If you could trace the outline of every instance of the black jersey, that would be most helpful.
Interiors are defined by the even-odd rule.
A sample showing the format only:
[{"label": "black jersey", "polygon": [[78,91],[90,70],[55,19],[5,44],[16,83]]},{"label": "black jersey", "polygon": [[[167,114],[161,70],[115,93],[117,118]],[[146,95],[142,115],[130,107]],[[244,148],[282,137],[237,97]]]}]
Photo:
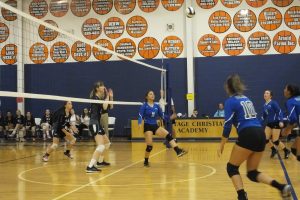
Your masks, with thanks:
[{"label": "black jersey", "polygon": [[52,125],[52,116],[50,115],[44,115],[41,121],[41,123],[47,123],[51,125]]},{"label": "black jersey", "polygon": [[27,126],[31,127],[36,126],[34,118],[32,116],[29,120],[26,116],[25,121],[25,126]]},{"label": "black jersey", "polygon": [[[99,124],[100,120],[103,107],[103,104],[92,103],[90,107],[90,124]],[[97,96],[95,95],[91,98],[95,100],[99,100],[101,99]]]},{"label": "black jersey", "polygon": [[15,119],[15,124],[19,124],[24,125],[25,121],[25,119],[23,115],[19,115],[21,116],[16,116]]},{"label": "black jersey", "polygon": [[11,125],[12,123],[14,126],[15,122],[13,117],[8,118],[7,116],[4,121],[4,125],[7,126]]},{"label": "black jersey", "polygon": [[66,129],[67,131],[70,127],[70,119],[71,115],[69,114],[67,115],[65,111],[63,111],[58,113],[57,114],[56,121],[53,122],[56,124],[57,124],[57,128],[56,132],[58,133],[62,132],[62,129]]}]

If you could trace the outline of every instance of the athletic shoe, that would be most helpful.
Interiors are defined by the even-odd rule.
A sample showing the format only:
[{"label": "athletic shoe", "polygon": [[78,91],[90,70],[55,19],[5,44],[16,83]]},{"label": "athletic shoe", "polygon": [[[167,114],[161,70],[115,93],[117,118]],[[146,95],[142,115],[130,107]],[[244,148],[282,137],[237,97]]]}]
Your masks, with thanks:
[{"label": "athletic shoe", "polygon": [[150,167],[150,166],[149,162],[144,162],[144,167]]},{"label": "athletic shoe", "polygon": [[72,155],[70,153],[64,152],[64,155],[71,159],[73,159]]},{"label": "athletic shoe", "polygon": [[281,192],[281,196],[283,200],[290,200],[292,198],[291,191],[292,189],[290,185],[285,185],[282,191]]},{"label": "athletic shoe", "polygon": [[88,167],[87,165],[86,172],[87,173],[96,173],[101,172],[101,170],[96,168],[95,166],[91,167]]},{"label": "athletic shoe", "polygon": [[288,159],[291,152],[290,150],[286,149],[284,152],[284,158],[287,159]]},{"label": "athletic shoe", "polygon": [[44,162],[48,162],[49,158],[47,155],[44,155],[42,159]]},{"label": "athletic shoe", "polygon": [[277,153],[277,150],[272,150],[270,158],[274,158]]},{"label": "athletic shoe", "polygon": [[101,162],[97,162],[96,166],[97,164],[97,167],[100,166],[98,167],[103,166],[110,166],[110,163],[103,161],[104,162],[99,163]]},{"label": "athletic shoe", "polygon": [[178,157],[180,157],[186,154],[188,154],[186,153],[188,152],[183,149],[179,149],[179,152],[177,154]]},{"label": "athletic shoe", "polygon": [[245,191],[244,196],[238,197],[238,200],[248,200],[247,193]]}]

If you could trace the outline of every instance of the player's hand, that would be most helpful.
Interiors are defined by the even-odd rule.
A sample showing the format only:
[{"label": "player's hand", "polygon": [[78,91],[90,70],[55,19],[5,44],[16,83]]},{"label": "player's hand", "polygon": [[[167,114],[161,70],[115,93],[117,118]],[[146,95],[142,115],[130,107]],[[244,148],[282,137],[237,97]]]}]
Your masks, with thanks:
[{"label": "player's hand", "polygon": [[282,128],[284,127],[284,123],[283,122],[279,122],[279,127]]},{"label": "player's hand", "polygon": [[222,144],[221,143],[217,151],[218,157],[221,157],[222,154],[224,149],[224,145]]}]

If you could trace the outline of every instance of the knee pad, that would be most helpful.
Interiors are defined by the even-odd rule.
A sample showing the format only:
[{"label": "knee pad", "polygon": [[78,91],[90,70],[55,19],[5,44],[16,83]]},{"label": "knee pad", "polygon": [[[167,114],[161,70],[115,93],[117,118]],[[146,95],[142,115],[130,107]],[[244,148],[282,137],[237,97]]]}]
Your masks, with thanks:
[{"label": "knee pad", "polygon": [[147,150],[145,151],[150,153],[152,151],[153,147],[154,146],[148,145],[147,145],[146,149]]},{"label": "knee pad", "polygon": [[256,170],[251,170],[253,171],[248,171],[247,176],[250,180],[254,182],[259,182],[257,181],[257,177],[260,173],[260,172]]},{"label": "knee pad", "polygon": [[101,153],[105,150],[105,146],[103,145],[98,145],[96,149],[96,151],[100,152]]},{"label": "knee pad", "polygon": [[267,139],[266,142],[266,144],[268,144],[270,140]]},{"label": "knee pad", "polygon": [[50,148],[52,148],[54,151],[58,146],[58,144],[52,144]]},{"label": "knee pad", "polygon": [[235,175],[239,175],[240,174],[239,171],[239,166],[232,165],[231,163],[227,163],[227,171],[228,175],[230,178]]},{"label": "knee pad", "polygon": [[111,142],[107,143],[104,145],[106,150],[108,150],[110,147],[111,143],[109,143]]},{"label": "knee pad", "polygon": [[274,145],[278,146],[280,142],[278,139],[277,141],[272,142],[274,143]]},{"label": "knee pad", "polygon": [[171,134],[170,132],[168,135],[167,133],[166,140],[169,142],[173,140],[173,138]]}]

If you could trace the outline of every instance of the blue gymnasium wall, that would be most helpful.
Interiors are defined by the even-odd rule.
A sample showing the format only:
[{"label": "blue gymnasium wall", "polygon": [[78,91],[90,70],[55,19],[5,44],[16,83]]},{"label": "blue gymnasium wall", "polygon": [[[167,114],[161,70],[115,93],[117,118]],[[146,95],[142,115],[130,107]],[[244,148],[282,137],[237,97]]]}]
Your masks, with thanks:
[{"label": "blue gymnasium wall", "polygon": [[[17,69],[15,65],[11,66],[12,65],[1,65],[0,68],[0,90],[3,91],[17,91]],[[14,115],[17,107],[16,104],[16,98],[12,98],[0,97],[1,103],[0,108],[0,112],[1,110],[3,115],[7,111],[12,111]]]},{"label": "blue gymnasium wall", "polygon": [[206,113],[212,116],[216,110],[219,102],[223,102],[227,97],[223,86],[227,76],[233,73],[238,73],[244,81],[248,89],[245,94],[249,96],[253,101],[258,113],[262,113],[262,107],[264,103],[263,94],[265,89],[271,89],[274,93],[274,97],[279,103],[283,110],[285,100],[283,96],[283,88],[288,83],[292,83],[300,85],[300,54],[289,54],[285,55],[275,55],[253,56],[224,57],[202,58],[197,58],[195,61],[195,84],[197,97],[196,104],[200,114]]},{"label": "blue gymnasium wall", "polygon": [[[32,93],[46,94],[66,96],[84,98],[88,98],[91,89],[95,81],[99,80],[103,80],[106,86],[114,90],[114,99],[124,101],[138,101],[143,102],[145,94],[147,90],[151,89],[156,92],[156,100],[159,100],[160,78],[160,72],[156,70],[151,69],[126,61],[111,61],[109,62],[97,62],[75,63],[54,64],[28,65],[25,66],[25,91]],[[173,88],[173,97],[178,110],[186,110],[185,94],[186,92],[186,59],[164,60],[164,64],[170,66],[171,87]],[[117,118],[115,135],[123,136],[123,127],[128,123],[128,119],[137,118],[138,114],[139,106],[116,106],[109,114]],[[58,101],[30,100],[26,100],[26,110],[32,111],[35,116],[40,117],[43,111],[47,108],[55,110],[63,104]],[[86,104],[81,104],[75,103],[74,107],[78,115],[81,114],[81,109],[90,105]],[[161,66],[161,60],[144,61],[156,66]]]}]

